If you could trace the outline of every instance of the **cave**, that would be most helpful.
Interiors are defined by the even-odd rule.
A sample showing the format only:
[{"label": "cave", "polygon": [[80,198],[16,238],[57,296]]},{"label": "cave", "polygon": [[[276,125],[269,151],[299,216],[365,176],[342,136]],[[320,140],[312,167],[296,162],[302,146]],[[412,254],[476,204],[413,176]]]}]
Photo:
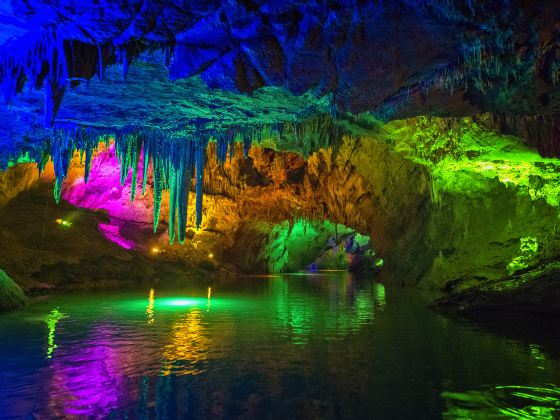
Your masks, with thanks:
[{"label": "cave", "polygon": [[231,418],[554,419],[560,415],[560,3],[548,0],[288,0],[114,0],[4,0],[0,12],[0,419],[51,418],[227,419]]}]

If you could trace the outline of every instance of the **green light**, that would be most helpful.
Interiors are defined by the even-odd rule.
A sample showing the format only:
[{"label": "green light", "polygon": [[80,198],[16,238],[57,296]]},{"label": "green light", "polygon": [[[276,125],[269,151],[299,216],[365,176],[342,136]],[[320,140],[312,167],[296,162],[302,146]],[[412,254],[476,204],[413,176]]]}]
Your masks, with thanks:
[{"label": "green light", "polygon": [[525,237],[520,239],[520,246],[519,251],[517,256],[513,258],[507,266],[507,270],[510,275],[514,274],[515,272],[528,267],[531,261],[534,260],[537,255],[538,251],[538,242],[536,237]]},{"label": "green light", "polygon": [[533,200],[544,199],[550,206],[560,206],[560,160],[551,158],[543,158],[534,150],[529,149],[522,140],[511,136],[504,136],[487,129],[468,118],[464,118],[450,128],[449,122],[442,118],[430,117],[420,117],[404,121],[394,121],[383,126],[386,137],[386,141],[395,144],[396,151],[404,153],[408,158],[429,168],[431,172],[433,201],[439,203],[443,192],[466,194],[485,190],[489,186],[485,179],[496,179],[502,184],[515,187],[527,193]]},{"label": "green light", "polygon": [[17,157],[17,159],[8,161],[8,162],[7,166],[10,167],[20,163],[29,163],[33,162],[31,158],[30,157],[28,152]]},{"label": "green light", "polygon": [[[355,231],[341,224],[335,224],[327,220],[314,220],[301,218],[293,221],[286,221],[276,224],[270,232],[268,242],[259,255],[260,259],[267,261],[269,272],[274,273],[296,272],[300,271],[315,261],[317,257],[325,251],[325,245],[331,237],[339,236],[339,239]],[[322,255],[320,269],[330,269],[347,270],[349,262],[343,246],[339,246],[334,252],[327,252]],[[354,238],[357,244],[363,246],[370,242],[370,237],[357,233]]]},{"label": "green light", "polygon": [[52,358],[54,350],[58,347],[55,343],[56,326],[60,319],[64,317],[64,314],[60,312],[58,308],[54,308],[48,315],[44,316],[44,321],[46,322],[48,329],[48,341],[47,358]]},{"label": "green light", "polygon": [[163,299],[160,301],[158,301],[158,306],[184,307],[197,305],[198,302],[194,299],[176,298],[174,299]]},{"label": "green light", "polygon": [[531,358],[537,362],[537,368],[541,369],[545,369],[545,368],[544,364],[546,360],[546,356],[541,352],[539,346],[535,344],[534,344],[529,345],[529,346]]},{"label": "green light", "polygon": [[386,297],[385,286],[380,283],[376,283],[375,286],[374,290],[375,296],[375,303],[381,308],[379,309],[384,309],[386,305]]},{"label": "green light", "polygon": [[560,389],[556,387],[549,388],[525,386],[498,386],[487,391],[445,392],[441,395],[446,401],[448,407],[442,418],[480,419],[489,418],[524,419],[552,419],[557,418],[558,408],[560,404]]},{"label": "green light", "polygon": [[[335,316],[329,317],[322,316],[324,310],[323,303],[312,294],[308,294],[287,278],[276,277],[269,281],[269,291],[273,304],[275,327],[284,332],[294,345],[303,345],[307,343],[313,331],[318,328],[331,334],[330,337],[339,337],[343,334],[348,334],[359,331],[363,326],[375,319],[376,309],[383,310],[385,305],[385,290],[383,284],[377,284],[373,289],[364,289],[351,293],[354,288],[352,276],[342,271],[339,275],[332,275],[319,278],[320,289],[329,294],[330,298],[328,310]],[[352,310],[346,311],[349,295],[353,295]],[[315,278],[311,274],[309,278]]]}]

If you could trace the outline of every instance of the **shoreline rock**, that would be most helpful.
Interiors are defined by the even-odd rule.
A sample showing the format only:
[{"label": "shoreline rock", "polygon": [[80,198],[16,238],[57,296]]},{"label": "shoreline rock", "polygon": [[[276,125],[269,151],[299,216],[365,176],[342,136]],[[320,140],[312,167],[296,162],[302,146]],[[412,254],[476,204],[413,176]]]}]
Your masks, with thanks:
[{"label": "shoreline rock", "polygon": [[14,310],[23,308],[26,305],[27,299],[20,287],[7,275],[4,271],[0,269],[0,311]]}]

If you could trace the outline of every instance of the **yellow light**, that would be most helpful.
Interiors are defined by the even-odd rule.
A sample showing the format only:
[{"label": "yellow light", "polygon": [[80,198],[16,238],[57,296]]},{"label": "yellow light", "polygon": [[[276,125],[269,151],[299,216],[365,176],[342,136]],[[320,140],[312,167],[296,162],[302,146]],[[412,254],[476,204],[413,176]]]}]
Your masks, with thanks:
[{"label": "yellow light", "polygon": [[209,253],[208,256],[209,258],[213,258],[213,253]]},{"label": "yellow light", "polygon": [[55,219],[55,222],[60,225],[67,227],[69,227],[73,224],[71,222],[58,218],[59,219]]},{"label": "yellow light", "polygon": [[154,323],[154,310],[155,296],[155,292],[153,288],[149,290],[148,305],[146,309],[146,314],[148,318],[148,323],[150,324]]},{"label": "yellow light", "polygon": [[208,360],[210,351],[212,345],[210,335],[206,333],[201,311],[198,309],[193,309],[187,313],[172,325],[172,331],[167,335],[171,340],[163,349],[163,359],[161,374],[166,376],[171,374],[184,375],[196,375],[203,372],[201,365]]},{"label": "yellow light", "polygon": [[156,254],[154,253],[160,253],[161,251],[158,247],[154,247],[151,249],[152,253]]}]

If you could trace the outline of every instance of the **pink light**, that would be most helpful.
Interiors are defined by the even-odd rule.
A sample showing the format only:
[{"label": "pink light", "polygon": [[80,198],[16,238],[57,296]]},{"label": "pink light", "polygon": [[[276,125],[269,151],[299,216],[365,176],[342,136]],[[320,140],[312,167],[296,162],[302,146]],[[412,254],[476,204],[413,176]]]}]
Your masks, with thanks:
[{"label": "pink light", "polygon": [[134,241],[129,240],[123,237],[120,233],[120,227],[116,225],[104,224],[98,224],[98,228],[103,235],[109,240],[114,243],[115,243],[123,248],[128,250],[133,249],[135,245]]},{"label": "pink light", "polygon": [[66,184],[62,192],[62,197],[67,201],[75,206],[94,210],[106,210],[110,216],[123,220],[152,223],[153,217],[153,197],[151,193],[142,196],[141,188],[143,173],[143,162],[142,154],[139,161],[138,184],[135,186],[136,190],[134,203],[130,201],[130,194],[132,186],[132,171],[130,170],[123,187],[120,183],[120,168],[113,143],[107,149],[99,152],[93,160],[91,167],[89,181],[85,184],[83,176],[78,177],[71,183]]}]

